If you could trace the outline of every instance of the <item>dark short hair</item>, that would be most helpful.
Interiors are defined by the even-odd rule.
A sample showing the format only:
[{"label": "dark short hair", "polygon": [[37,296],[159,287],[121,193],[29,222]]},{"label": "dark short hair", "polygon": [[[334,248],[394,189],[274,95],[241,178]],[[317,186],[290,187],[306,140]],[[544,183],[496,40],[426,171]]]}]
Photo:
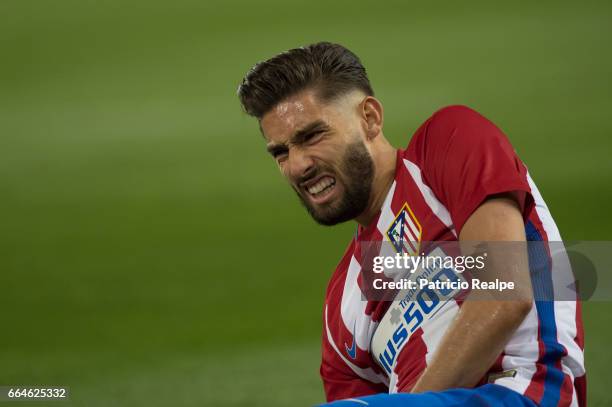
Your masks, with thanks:
[{"label": "dark short hair", "polygon": [[359,89],[369,96],[374,94],[365,69],[356,55],[342,45],[326,42],[320,42],[283,52],[252,67],[244,78],[238,89],[238,95],[243,108],[246,113],[259,119],[280,102],[289,97],[307,88],[313,87],[321,101],[329,101],[352,90]]}]

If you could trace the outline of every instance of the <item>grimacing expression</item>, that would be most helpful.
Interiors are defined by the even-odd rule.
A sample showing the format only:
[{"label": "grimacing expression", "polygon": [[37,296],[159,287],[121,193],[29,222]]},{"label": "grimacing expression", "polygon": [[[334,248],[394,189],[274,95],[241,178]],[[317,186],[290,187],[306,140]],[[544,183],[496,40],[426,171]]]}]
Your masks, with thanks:
[{"label": "grimacing expression", "polygon": [[332,225],[356,218],[366,209],[369,202],[374,174],[374,163],[366,147],[362,129],[355,109],[351,109],[340,102],[320,103],[313,92],[303,92],[280,103],[263,117],[260,124],[268,143],[267,148],[303,204],[315,221],[324,225]]}]

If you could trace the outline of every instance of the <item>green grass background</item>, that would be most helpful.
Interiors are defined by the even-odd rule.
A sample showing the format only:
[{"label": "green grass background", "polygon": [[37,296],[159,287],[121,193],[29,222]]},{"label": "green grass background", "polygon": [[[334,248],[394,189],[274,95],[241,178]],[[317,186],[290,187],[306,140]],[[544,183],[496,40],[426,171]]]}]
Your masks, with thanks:
[{"label": "green grass background", "polygon": [[[361,56],[385,110],[385,133],[397,146],[405,146],[416,127],[441,105],[467,103],[497,123],[508,135],[530,169],[566,239],[610,240],[612,188],[611,58],[610,53],[612,2],[439,2],[269,1],[3,0],[0,9],[0,385],[62,385],[71,387],[69,406],[272,406],[309,405],[324,399],[318,375],[322,301],[325,285],[355,227],[349,224],[330,229],[313,224],[266,154],[255,122],[241,113],[235,93],[238,83],[252,64],[285,49],[320,40],[340,41]],[[611,302],[585,303],[586,353],[591,406],[610,406]]]}]

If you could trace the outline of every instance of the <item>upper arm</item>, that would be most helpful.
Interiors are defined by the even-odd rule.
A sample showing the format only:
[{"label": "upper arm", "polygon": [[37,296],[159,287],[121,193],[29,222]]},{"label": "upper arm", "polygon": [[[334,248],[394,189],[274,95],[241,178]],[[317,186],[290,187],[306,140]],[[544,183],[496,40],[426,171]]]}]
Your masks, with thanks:
[{"label": "upper arm", "polygon": [[[470,215],[461,231],[459,238],[462,250],[470,252],[478,246],[487,253],[486,267],[475,276],[482,280],[491,281],[498,280],[508,282],[513,282],[515,288],[508,294],[495,294],[492,299],[513,300],[505,301],[507,305],[520,307],[526,303],[530,306],[532,298],[532,291],[530,279],[528,254],[523,217],[519,205],[511,194],[504,194],[487,199]],[[488,298],[488,292],[474,292],[475,298],[481,297],[484,293]]]},{"label": "upper arm", "polygon": [[490,197],[480,204],[468,218],[464,224],[459,235],[459,240],[466,241],[509,241],[520,242],[525,241],[525,230],[523,217],[520,206],[516,199],[511,193],[496,195]]}]

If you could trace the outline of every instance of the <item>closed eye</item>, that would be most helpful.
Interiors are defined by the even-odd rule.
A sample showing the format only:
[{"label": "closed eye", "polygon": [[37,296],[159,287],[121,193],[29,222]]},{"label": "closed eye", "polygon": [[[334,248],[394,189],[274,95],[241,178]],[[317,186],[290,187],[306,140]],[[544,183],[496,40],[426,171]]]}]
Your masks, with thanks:
[{"label": "closed eye", "polygon": [[282,152],[275,155],[274,154],[274,159],[279,163],[283,161],[288,157],[288,153],[286,152]]},{"label": "closed eye", "polygon": [[284,146],[276,146],[268,149],[269,152],[277,163],[279,164],[286,160],[288,156],[288,148]]},{"label": "closed eye", "polygon": [[268,151],[275,159],[282,155],[286,155],[288,151],[287,147],[283,146],[272,146],[268,148]]},{"label": "closed eye", "polygon": [[324,130],[320,130],[312,132],[311,132],[305,135],[304,136],[302,141],[305,143],[312,143],[317,141],[324,132]]}]

